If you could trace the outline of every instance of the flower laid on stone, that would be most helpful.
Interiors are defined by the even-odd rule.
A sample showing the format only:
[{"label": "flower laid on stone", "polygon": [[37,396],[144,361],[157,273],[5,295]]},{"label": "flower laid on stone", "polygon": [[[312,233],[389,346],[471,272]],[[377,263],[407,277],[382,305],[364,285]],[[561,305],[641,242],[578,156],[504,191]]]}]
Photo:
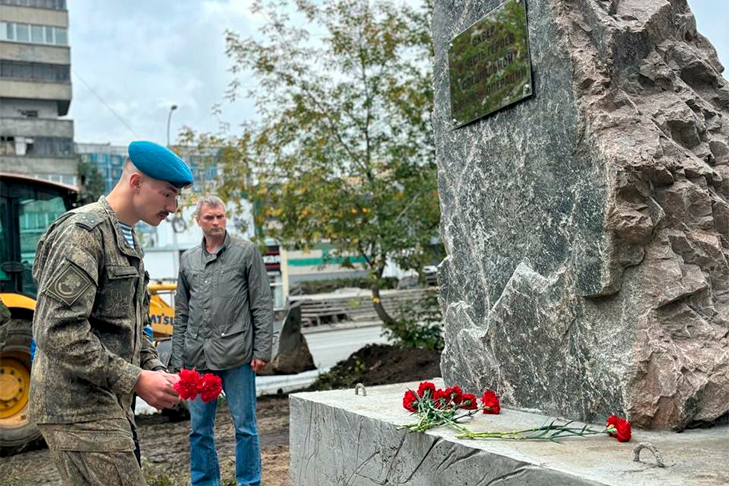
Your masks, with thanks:
[{"label": "flower laid on stone", "polygon": [[444,389],[437,389],[434,383],[425,381],[419,384],[417,393],[408,389],[403,396],[403,407],[410,412],[418,414],[420,418],[418,422],[401,427],[406,428],[411,432],[424,431],[440,425],[456,425],[458,420],[470,417],[482,409],[486,413],[499,413],[500,405],[496,394],[490,390],[484,393],[482,399],[483,407],[479,408],[475,394],[465,394],[459,385]]},{"label": "flower laid on stone", "polygon": [[410,412],[417,414],[419,418],[417,422],[401,426],[400,429],[406,429],[410,432],[422,432],[438,426],[448,425],[461,432],[455,437],[467,439],[535,440],[555,441],[566,437],[584,437],[592,435],[607,434],[621,442],[631,441],[632,431],[630,422],[615,415],[610,416],[604,429],[594,429],[587,425],[579,427],[573,426],[571,421],[561,424],[554,420],[550,423],[538,427],[513,431],[473,432],[459,423],[473,416],[480,410],[485,414],[499,414],[501,410],[499,398],[493,390],[488,390],[483,393],[479,408],[475,394],[464,393],[460,386],[456,385],[445,390],[439,389],[431,382],[420,382],[417,393],[408,389],[403,396],[403,407]]},{"label": "flower laid on stone", "polygon": [[488,389],[483,395],[481,399],[483,406],[483,414],[500,414],[500,404],[499,400],[494,391]]},{"label": "flower laid on stone", "polygon": [[609,435],[615,438],[620,442],[629,442],[632,436],[632,428],[630,422],[615,415],[611,415],[607,420],[606,429]]},{"label": "flower laid on stone", "polygon": [[182,369],[179,374],[180,380],[173,385],[182,400],[194,400],[199,394],[203,401],[209,402],[217,399],[222,390],[222,382],[221,378],[211,373],[208,373],[202,376],[195,370]]}]

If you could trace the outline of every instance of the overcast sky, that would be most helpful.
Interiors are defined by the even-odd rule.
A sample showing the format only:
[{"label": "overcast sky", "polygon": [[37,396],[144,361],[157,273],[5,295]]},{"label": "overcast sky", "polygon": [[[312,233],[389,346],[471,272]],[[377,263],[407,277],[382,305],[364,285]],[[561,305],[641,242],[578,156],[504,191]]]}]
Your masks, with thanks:
[{"label": "overcast sky", "polygon": [[[135,139],[149,139],[165,145],[167,134],[167,119],[172,103],[178,106],[171,119],[171,137],[173,142],[181,126],[187,125],[198,131],[216,132],[220,121],[231,123],[233,134],[237,124],[254,116],[254,106],[243,99],[231,105],[222,99],[232,75],[228,71],[230,64],[225,54],[224,31],[229,28],[244,36],[254,34],[262,20],[252,15],[249,8],[252,0],[68,0],[72,62],[73,100],[69,116],[75,120],[75,141],[125,145]],[[729,0],[688,0],[697,19],[699,29],[714,45],[724,66],[729,66]],[[222,121],[212,114],[212,107],[219,102],[222,108]]]}]

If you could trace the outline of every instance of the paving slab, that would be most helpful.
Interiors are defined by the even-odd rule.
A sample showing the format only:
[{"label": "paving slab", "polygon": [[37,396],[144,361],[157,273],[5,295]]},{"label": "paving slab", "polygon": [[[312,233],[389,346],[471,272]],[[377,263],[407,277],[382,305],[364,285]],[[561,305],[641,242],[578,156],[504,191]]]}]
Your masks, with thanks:
[{"label": "paving slab", "polygon": [[[293,394],[290,398],[290,422],[291,484],[299,486],[353,485],[483,486],[548,485],[673,486],[700,485],[729,485],[729,426],[689,430],[682,432],[634,430],[632,442],[620,443],[606,435],[561,440],[557,443],[528,441],[468,440],[456,438],[456,431],[444,426],[422,433],[407,433],[397,427],[412,422],[415,417],[402,408],[402,397],[406,389],[417,389],[418,382],[367,388],[367,396],[355,395],[353,389]],[[551,417],[535,413],[503,408],[500,415],[478,415],[466,426],[475,431],[515,430],[543,425]],[[657,467],[651,452],[643,450],[640,463],[632,461],[632,448],[640,442],[650,442],[660,451],[666,464],[665,468]],[[438,386],[443,387],[441,380],[434,380]]]}]

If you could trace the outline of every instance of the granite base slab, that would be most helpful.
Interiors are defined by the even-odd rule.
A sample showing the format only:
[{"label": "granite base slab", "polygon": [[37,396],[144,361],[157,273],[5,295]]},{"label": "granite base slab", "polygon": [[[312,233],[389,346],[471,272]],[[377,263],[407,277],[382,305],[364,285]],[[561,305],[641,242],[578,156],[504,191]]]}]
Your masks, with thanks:
[{"label": "granite base slab", "polygon": [[[642,486],[729,485],[729,426],[690,430],[681,433],[634,430],[633,441],[621,444],[608,436],[564,439],[558,443],[542,442],[473,441],[455,438],[456,431],[443,426],[424,433],[407,433],[397,427],[414,421],[414,417],[402,408],[402,396],[406,389],[417,389],[417,382],[368,388],[366,396],[356,395],[353,390],[299,393],[290,396],[290,468],[291,486],[355,486],[386,485],[441,486],[579,485]],[[504,408],[500,415],[478,415],[466,426],[475,431],[513,430],[543,425],[550,416]],[[643,451],[640,462],[632,461],[632,448],[640,442],[650,442],[660,451],[666,464],[665,468],[658,467],[650,451]]]}]

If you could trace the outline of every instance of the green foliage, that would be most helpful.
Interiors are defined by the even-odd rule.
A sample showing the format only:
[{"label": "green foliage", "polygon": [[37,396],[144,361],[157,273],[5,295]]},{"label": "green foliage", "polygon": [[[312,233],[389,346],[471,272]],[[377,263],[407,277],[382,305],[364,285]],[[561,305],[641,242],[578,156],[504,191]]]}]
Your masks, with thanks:
[{"label": "green foliage", "polygon": [[[430,117],[433,109],[432,46],[430,35],[431,0],[419,12],[404,4],[377,0],[337,0],[317,2],[310,0],[259,0],[253,6],[266,21],[259,36],[244,38],[233,32],[226,33],[227,53],[233,61],[232,73],[256,80],[256,87],[246,93],[255,101],[260,120],[243,125],[241,135],[223,140],[221,162],[225,177],[219,195],[233,201],[244,197],[254,205],[256,226],[263,230],[258,237],[271,237],[288,246],[310,248],[323,241],[331,243],[333,257],[356,257],[365,263],[349,262],[352,267],[367,270],[376,308],[382,311],[377,294],[386,263],[394,260],[401,268],[420,270],[428,260],[428,248],[438,233],[440,214],[437,191],[435,151]],[[244,81],[236,77],[228,94],[235,101]]]},{"label": "green foliage", "polygon": [[390,342],[404,348],[429,349],[442,351],[445,345],[442,330],[442,319],[437,298],[437,291],[428,291],[412,308],[400,308],[399,314],[401,318],[392,323],[385,323],[383,329],[383,335]]},{"label": "green foliage", "polygon": [[319,375],[314,383],[308,389],[312,391],[321,391],[337,389],[350,388],[354,387],[361,379],[362,374],[367,370],[366,366],[360,359],[355,357],[354,364],[343,366],[338,366],[326,372]]},{"label": "green foliage", "polygon": [[78,200],[80,204],[86,204],[97,201],[101,195],[105,193],[105,181],[102,174],[95,165],[79,159],[78,162],[77,171],[81,185],[81,189]]}]

